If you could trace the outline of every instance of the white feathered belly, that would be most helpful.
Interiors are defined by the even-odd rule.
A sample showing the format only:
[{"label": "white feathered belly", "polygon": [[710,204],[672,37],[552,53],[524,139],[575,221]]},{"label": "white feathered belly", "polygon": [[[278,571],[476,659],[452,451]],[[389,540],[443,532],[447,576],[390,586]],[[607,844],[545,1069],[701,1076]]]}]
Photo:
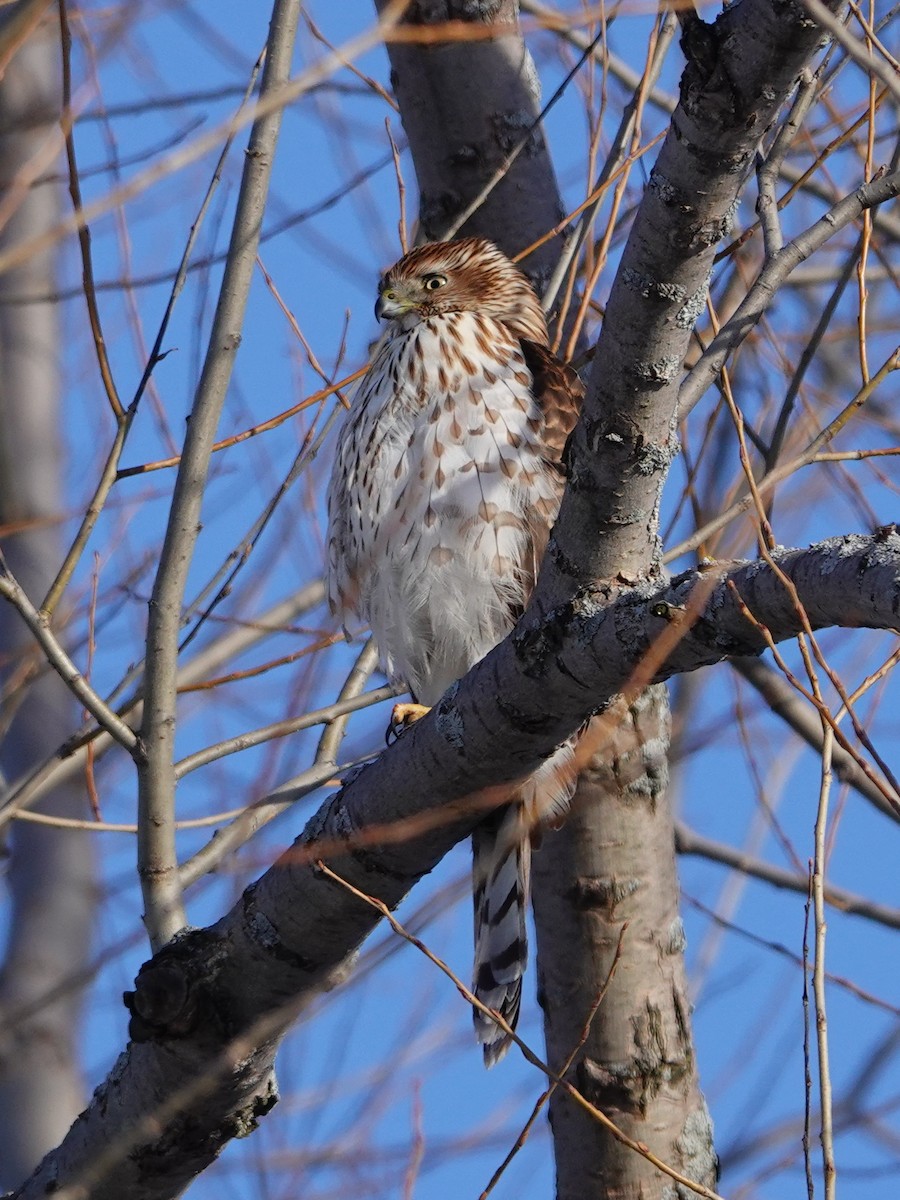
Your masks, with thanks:
[{"label": "white feathered belly", "polygon": [[556,513],[557,485],[541,453],[542,418],[530,391],[531,378],[518,345],[502,326],[474,314],[454,314],[453,324],[463,339],[450,336],[447,318],[429,320],[385,342],[363,382],[342,435],[329,500],[332,604],[340,611],[369,622],[389,675],[406,683],[419,701],[430,705],[510,630],[533,578],[532,530]]}]

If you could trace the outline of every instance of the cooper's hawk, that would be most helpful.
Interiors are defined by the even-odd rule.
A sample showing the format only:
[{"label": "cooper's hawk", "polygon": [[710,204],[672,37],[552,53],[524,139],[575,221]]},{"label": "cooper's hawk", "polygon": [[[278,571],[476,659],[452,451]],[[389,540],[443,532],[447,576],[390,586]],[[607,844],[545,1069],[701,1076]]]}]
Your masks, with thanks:
[{"label": "cooper's hawk", "polygon": [[[550,354],[544,313],[527,279],[490,241],[473,238],[421,246],[405,256],[381,278],[375,315],[388,322],[342,431],[329,491],[329,596],[346,627],[352,616],[371,625],[388,676],[405,684],[420,703],[431,705],[512,629],[528,598],[560,503],[563,481],[559,463],[565,439],[575,422],[583,393],[577,375]],[[514,1026],[518,1015],[526,956],[525,910],[528,894],[531,830],[566,807],[574,786],[571,744],[558,749],[517,792],[513,803],[486,818],[473,834],[475,921],[474,993]],[[475,1028],[488,1066],[504,1055],[510,1040],[491,1019],[475,1010]]]}]

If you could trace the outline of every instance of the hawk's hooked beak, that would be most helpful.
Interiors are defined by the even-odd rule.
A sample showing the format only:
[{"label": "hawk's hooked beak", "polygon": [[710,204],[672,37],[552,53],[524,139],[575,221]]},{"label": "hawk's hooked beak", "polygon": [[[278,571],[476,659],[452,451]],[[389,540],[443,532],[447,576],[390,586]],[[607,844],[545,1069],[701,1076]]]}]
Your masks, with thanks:
[{"label": "hawk's hooked beak", "polygon": [[375,305],[375,315],[378,320],[390,319],[404,315],[414,307],[410,300],[394,294],[389,295],[381,291]]}]

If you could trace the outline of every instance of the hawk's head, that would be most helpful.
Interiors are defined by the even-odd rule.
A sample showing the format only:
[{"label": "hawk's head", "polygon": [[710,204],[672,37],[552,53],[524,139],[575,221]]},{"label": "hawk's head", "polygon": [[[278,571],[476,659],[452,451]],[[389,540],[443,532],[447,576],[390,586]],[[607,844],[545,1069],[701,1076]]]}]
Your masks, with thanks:
[{"label": "hawk's head", "polygon": [[538,299],[528,279],[493,243],[481,238],[466,238],[458,241],[429,243],[412,250],[387,271],[381,279],[375,311],[377,317],[397,321],[408,328],[419,320],[457,312],[477,312],[504,323],[516,337],[523,337],[544,345],[548,343],[546,321]]}]

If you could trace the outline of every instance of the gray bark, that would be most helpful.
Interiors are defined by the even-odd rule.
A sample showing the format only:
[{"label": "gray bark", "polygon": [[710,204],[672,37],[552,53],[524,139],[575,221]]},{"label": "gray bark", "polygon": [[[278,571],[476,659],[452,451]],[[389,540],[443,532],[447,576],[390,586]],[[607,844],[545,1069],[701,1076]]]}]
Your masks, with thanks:
[{"label": "gray bark", "polygon": [[[143,753],[136,758],[138,786],[138,870],[145,907],[145,923],[153,948],[159,948],[186,924],[175,844],[175,745],[178,663],[184,593],[200,527],[200,518],[213,444],[238,351],[283,111],[281,107],[257,116],[251,129],[226,263],[201,376],[194,397],[148,610],[143,711],[140,732]],[[300,9],[299,0],[274,0],[260,92],[265,100],[285,85],[289,76]]]},{"label": "gray bark", "polygon": [[[7,877],[11,905],[10,933],[0,979],[0,1185],[15,1185],[64,1134],[85,1100],[76,1051],[80,994],[79,973],[87,958],[94,893],[91,841],[81,833],[19,823],[11,838],[11,862]],[[59,433],[59,330],[55,304],[35,298],[55,292],[53,251],[0,276],[0,524],[14,529],[3,537],[3,553],[33,601],[39,603],[62,558],[62,457]],[[0,195],[19,176],[58,125],[60,109],[59,31],[51,21],[46,33],[31,38],[14,57],[0,85]],[[4,773],[15,778],[51,753],[78,722],[77,706],[61,681],[45,668],[10,699],[16,710],[0,751]],[[43,231],[59,218],[59,185],[37,180],[0,236],[2,250]],[[0,653],[7,677],[26,661],[39,662],[25,627],[8,604],[0,606]],[[87,816],[83,786],[73,778],[40,804],[43,812],[73,817]]]},{"label": "gray bark", "polygon": [[[548,1062],[560,1067],[579,1043],[588,1017],[602,990],[603,998],[569,1076],[580,1092],[624,1131],[688,1178],[713,1187],[717,1176],[710,1118],[699,1090],[684,966],[684,933],[679,911],[672,814],[667,795],[668,703],[664,687],[647,689],[630,706],[590,770],[582,774],[570,818],[535,857],[535,919],[539,937],[538,994],[543,1008]],[[563,1200],[592,1196],[654,1196],[672,1186],[651,1163],[621,1142],[577,1104],[557,1092],[551,1100],[550,1118],[556,1151],[557,1195]]]},{"label": "gray bark", "polygon": [[[56,1197],[74,1197],[86,1186],[93,1200],[172,1198],[214,1158],[229,1139],[247,1133],[277,1099],[271,1067],[281,1031],[317,993],[339,981],[382,914],[358,893],[392,907],[482,818],[485,803],[499,803],[510,789],[498,785],[528,773],[597,705],[613,701],[662,631],[673,627],[681,637],[656,679],[708,666],[728,655],[758,653],[765,643],[757,625],[747,619],[744,603],[778,640],[796,635],[801,623],[776,570],[758,563],[742,563],[716,573],[688,572],[656,591],[640,589],[559,608],[532,630],[515,633],[478,665],[392,748],[360,772],[323,806],[294,845],[213,928],[185,932],[144,965],[130,998],[132,1042],[62,1143],[14,1196],[36,1200],[52,1186]],[[838,538],[804,550],[781,551],[777,561],[816,626],[845,623],[900,630],[900,535],[892,532],[868,537]],[[655,1043],[659,999],[656,990],[641,1003],[649,1066],[663,1066],[663,1051],[670,1056],[674,1073],[690,1054],[684,1038]],[[663,924],[644,939],[668,955],[662,970],[678,983],[678,926],[664,904],[637,921],[634,940],[657,919]],[[677,1143],[683,1161],[705,1176],[711,1167],[704,1113],[697,1100]],[[590,881],[603,878],[603,866],[591,861],[586,867],[593,905],[615,899]],[[597,1052],[584,1072],[594,1088],[610,1087]],[[643,826],[649,836],[670,838],[663,821]],[[317,865],[320,860],[357,891],[352,892]],[[616,933],[623,910],[610,916]],[[682,619],[696,602],[696,620]]]},{"label": "gray bark", "polygon": [[[524,140],[525,146],[462,229],[462,235],[488,237],[511,255],[519,252],[556,225],[564,214],[550,156],[540,127],[530,132],[541,111],[540,88],[534,64],[521,36],[512,29],[519,11],[515,0],[419,0],[410,5],[406,21],[428,25],[450,21],[462,21],[506,24],[511,31],[485,41],[451,41],[428,45],[390,44],[391,84],[398,101],[417,175],[421,240],[441,240]],[[549,275],[559,255],[560,238],[545,243],[522,265],[538,283]],[[376,0],[376,8],[381,12],[387,0]]]},{"label": "gray bark", "polygon": [[[725,234],[758,143],[819,40],[802,11],[745,0],[707,27],[690,12],[681,19],[687,66],[682,78],[680,102],[632,228],[609,301],[594,358],[585,412],[572,440],[568,486],[538,585],[535,608],[547,612],[581,594],[595,595],[599,580],[613,593],[628,579],[651,585],[660,572],[658,517],[661,492],[677,443],[678,390],[691,331],[704,301],[715,248]],[[536,860],[536,912],[541,954],[540,983],[550,1061],[563,1063],[574,1047],[600,986],[623,922],[628,919],[621,962],[573,1071],[586,1096],[615,1119],[619,1127],[694,1180],[712,1186],[716,1170],[709,1117],[698,1091],[684,978],[676,880],[669,853],[674,833],[661,766],[668,740],[661,698],[648,696],[631,709],[634,737],[624,727],[612,741],[609,766],[596,768],[593,784],[584,783],[573,820]],[[669,1182],[580,1111],[560,1090],[550,1100],[560,1200],[592,1194],[642,1197],[664,1194]],[[582,838],[583,811],[605,811],[603,839]]]}]

